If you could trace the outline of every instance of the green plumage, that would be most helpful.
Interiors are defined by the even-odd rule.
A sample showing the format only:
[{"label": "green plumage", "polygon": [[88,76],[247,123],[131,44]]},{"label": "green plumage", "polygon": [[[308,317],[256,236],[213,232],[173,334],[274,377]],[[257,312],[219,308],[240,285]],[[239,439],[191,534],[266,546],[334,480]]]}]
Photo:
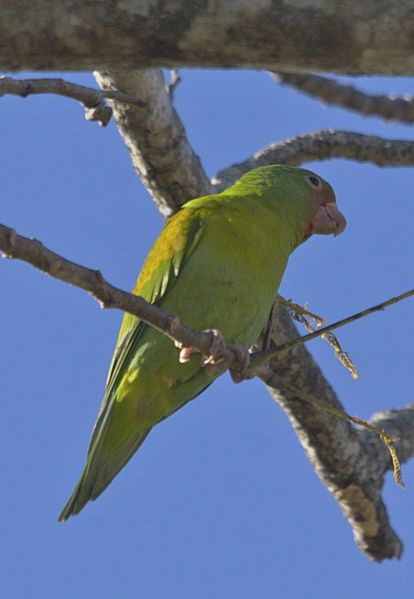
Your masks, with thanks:
[{"label": "green plumage", "polygon": [[[312,172],[285,166],[270,166],[251,171],[223,193],[190,201],[168,221],[149,254],[134,289],[134,293],[159,306],[191,326],[200,329],[219,328],[227,343],[239,343],[248,347],[256,340],[267,318],[290,254],[304,239],[306,229],[315,211],[315,192],[306,180]],[[170,339],[133,316],[125,314],[108,377],[104,400],[92,435],[85,468],[80,480],[60,517],[62,521],[80,511],[88,501],[97,498],[137,450],[153,426],[202,392],[215,379],[206,375],[198,355],[194,354],[186,365],[178,362],[179,351]],[[332,191],[328,184],[322,182],[325,190]]]}]

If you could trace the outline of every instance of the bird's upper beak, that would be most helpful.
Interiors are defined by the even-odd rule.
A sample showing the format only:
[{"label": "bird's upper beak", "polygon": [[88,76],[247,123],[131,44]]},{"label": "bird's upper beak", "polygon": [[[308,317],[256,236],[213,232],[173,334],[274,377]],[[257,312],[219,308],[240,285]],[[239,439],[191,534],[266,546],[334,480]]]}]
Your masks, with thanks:
[{"label": "bird's upper beak", "polygon": [[310,229],[309,234],[331,234],[338,235],[342,233],[346,227],[346,219],[338,208],[335,202],[328,202],[320,205],[315,214],[310,224]]}]

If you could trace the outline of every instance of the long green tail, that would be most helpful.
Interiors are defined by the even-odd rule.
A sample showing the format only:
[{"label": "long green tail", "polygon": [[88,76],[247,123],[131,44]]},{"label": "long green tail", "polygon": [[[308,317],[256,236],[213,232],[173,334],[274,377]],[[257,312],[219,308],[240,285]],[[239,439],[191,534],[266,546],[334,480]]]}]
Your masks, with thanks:
[{"label": "long green tail", "polygon": [[95,500],[107,487],[118,473],[132,457],[149,433],[151,429],[147,429],[131,442],[123,444],[116,453],[105,459],[99,452],[91,451],[88,457],[86,465],[80,479],[75,488],[73,493],[68,501],[59,517],[60,522],[66,521],[70,516],[78,514],[83,508],[87,502]]}]

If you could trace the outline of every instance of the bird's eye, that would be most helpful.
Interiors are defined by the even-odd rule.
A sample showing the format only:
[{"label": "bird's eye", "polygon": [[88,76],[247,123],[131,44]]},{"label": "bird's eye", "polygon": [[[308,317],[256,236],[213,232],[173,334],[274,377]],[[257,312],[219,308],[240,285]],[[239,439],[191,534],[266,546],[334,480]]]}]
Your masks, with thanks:
[{"label": "bird's eye", "polygon": [[308,182],[313,188],[318,189],[321,187],[321,182],[319,178],[313,175],[307,175],[305,178]]}]

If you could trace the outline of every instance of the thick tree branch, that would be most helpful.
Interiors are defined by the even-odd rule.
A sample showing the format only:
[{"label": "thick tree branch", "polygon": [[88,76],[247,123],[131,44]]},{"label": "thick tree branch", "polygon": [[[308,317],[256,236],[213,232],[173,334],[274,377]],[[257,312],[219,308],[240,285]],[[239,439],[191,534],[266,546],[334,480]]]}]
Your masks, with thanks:
[{"label": "thick tree branch", "polygon": [[[322,481],[334,495],[353,530],[356,543],[374,561],[401,556],[402,544],[390,525],[386,508],[381,498],[385,472],[392,468],[389,452],[377,435],[355,428],[346,422],[314,408],[296,396],[294,392],[283,388],[283,380],[337,408],[343,409],[336,395],[316,363],[302,344],[285,354],[279,354],[271,360],[270,368],[264,371],[261,378],[267,384],[272,395],[287,414],[309,459]],[[391,419],[388,413],[375,415],[373,422],[378,428],[383,427],[399,439],[395,445],[400,459],[404,461],[414,456],[414,406],[401,411],[393,411]],[[297,331],[285,310],[277,305],[271,333],[273,343],[280,345],[297,336]]]},{"label": "thick tree branch", "polygon": [[[271,366],[261,369],[261,378],[269,386],[271,393],[287,413],[310,460],[323,482],[335,496],[354,530],[356,541],[362,550],[374,560],[400,556],[402,546],[400,541],[390,526],[386,510],[381,498],[381,492],[385,472],[392,467],[388,452],[376,435],[357,430],[348,423],[333,417],[322,411],[311,408],[296,395],[283,380],[337,408],[342,409],[334,392],[303,345],[298,345],[288,351],[279,352],[271,361]],[[12,229],[0,224],[0,249],[6,256],[23,260],[55,278],[77,286],[87,291],[105,307],[121,309],[137,316],[184,345],[195,347],[205,354],[209,353],[212,339],[210,333],[195,331],[183,324],[175,317],[146,302],[141,298],[114,287],[103,278],[100,272],[80,266],[47,249],[38,241],[20,236]],[[396,447],[401,459],[405,461],[414,456],[414,406],[404,410],[375,415],[373,422],[378,427],[397,437]],[[271,333],[273,342],[283,347],[283,343],[297,335],[296,330],[285,310],[277,306],[272,312]],[[228,365],[237,365],[236,358],[229,345],[224,357]]]},{"label": "thick tree branch", "polygon": [[162,71],[152,69],[111,73],[95,73],[98,84],[105,90],[121,90],[129,95],[141,98],[145,103],[145,108],[137,107],[116,101],[112,102],[116,123],[130,153],[134,167],[149,191],[162,214],[166,217],[172,215],[186,200],[210,193],[210,184],[198,157],[188,142],[184,127],[172,104],[170,95],[166,89]]},{"label": "thick tree branch", "polygon": [[33,94],[54,94],[77,100],[83,105],[86,110],[85,118],[88,120],[99,121],[101,125],[106,126],[112,117],[112,110],[105,102],[106,99],[113,99],[119,102],[133,105],[138,108],[143,108],[145,104],[141,100],[118,91],[102,91],[66,81],[60,78],[24,79],[16,79],[9,77],[0,77],[0,97],[8,94],[15,95],[25,98]]},{"label": "thick tree branch", "polygon": [[411,0],[385,0],[380,3],[361,2],[357,0],[333,3],[329,0],[247,2],[243,0],[196,1],[192,0],[143,0],[139,2],[84,0],[2,0],[0,19],[0,70],[114,70],[144,67],[180,67],[187,66],[264,68],[270,70],[296,70],[380,74],[414,74],[414,63],[412,53],[414,34],[414,17]]},{"label": "thick tree branch", "polygon": [[342,84],[330,78],[312,74],[303,74],[283,72],[272,73],[273,78],[280,83],[289,85],[303,92],[312,97],[317,98],[328,104],[338,105],[355,111],[361,114],[379,116],[386,120],[414,123],[414,99],[412,95],[408,95],[401,98],[388,95],[371,95],[360,91],[350,84]]},{"label": "thick tree branch", "polygon": [[241,163],[235,164],[219,172],[213,180],[215,192],[221,191],[230,185],[243,174],[251,169],[269,164],[283,163],[293,165],[299,165],[305,162],[335,158],[345,158],[361,162],[369,162],[381,166],[414,166],[414,142],[405,140],[395,140],[382,138],[377,136],[361,134],[352,132],[331,129],[301,135],[287,140],[269,145]]}]

